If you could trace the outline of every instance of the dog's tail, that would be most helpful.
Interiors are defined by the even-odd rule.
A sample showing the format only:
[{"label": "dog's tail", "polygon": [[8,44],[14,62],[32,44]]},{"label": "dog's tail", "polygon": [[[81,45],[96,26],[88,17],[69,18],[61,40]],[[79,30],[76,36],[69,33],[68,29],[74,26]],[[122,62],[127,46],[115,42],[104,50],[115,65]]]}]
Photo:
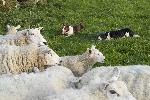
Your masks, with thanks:
[{"label": "dog's tail", "polygon": [[138,35],[133,35],[133,37],[141,37]]}]

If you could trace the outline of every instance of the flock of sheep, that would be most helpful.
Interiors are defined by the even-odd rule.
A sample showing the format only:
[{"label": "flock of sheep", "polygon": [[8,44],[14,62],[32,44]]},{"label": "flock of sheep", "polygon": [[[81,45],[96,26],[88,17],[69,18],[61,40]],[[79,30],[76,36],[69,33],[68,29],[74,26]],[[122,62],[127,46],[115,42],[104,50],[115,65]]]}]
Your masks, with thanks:
[{"label": "flock of sheep", "polygon": [[103,63],[106,57],[93,45],[89,48],[83,54],[74,56],[67,56],[59,57],[52,49],[47,46],[47,42],[41,34],[40,30],[41,32],[42,27],[36,28],[26,29],[19,31],[20,25],[14,26],[7,25],[7,31],[6,35],[0,36],[0,97],[1,100],[9,100],[13,98],[15,100],[148,100],[150,97],[150,67],[145,65],[145,66],[138,65],[125,67],[119,67],[114,68],[110,67],[103,67],[91,68],[97,62]]}]

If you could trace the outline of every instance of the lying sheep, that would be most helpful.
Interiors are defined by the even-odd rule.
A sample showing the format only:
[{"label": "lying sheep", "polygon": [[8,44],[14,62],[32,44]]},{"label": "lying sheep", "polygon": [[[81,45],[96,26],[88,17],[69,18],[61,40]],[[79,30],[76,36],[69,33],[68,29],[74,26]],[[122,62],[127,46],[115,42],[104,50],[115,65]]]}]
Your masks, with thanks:
[{"label": "lying sheep", "polygon": [[82,74],[83,74],[92,68],[92,67],[96,62],[100,62],[102,63],[104,61],[105,57],[99,50],[95,48],[96,47],[92,45],[92,46],[89,50],[89,47],[86,52],[81,55],[73,56],[67,56],[61,57],[62,63],[61,61],[61,65],[66,67],[70,69],[71,69],[71,70],[74,74],[76,76],[82,76]]},{"label": "lying sheep", "polygon": [[21,26],[19,25],[15,27],[16,26],[12,26],[8,25],[6,26],[7,28],[7,33],[5,34],[16,34],[18,30]]},{"label": "lying sheep", "polygon": [[20,31],[19,31],[15,34],[9,34],[4,36],[0,36],[0,45],[3,45],[1,44],[6,45],[22,45],[31,43],[35,43],[39,45],[47,45],[47,42],[44,38],[40,33],[40,30],[43,28],[41,27],[32,29],[27,29]]},{"label": "lying sheep", "polygon": [[[99,81],[94,84],[86,86],[81,89],[66,89],[66,90],[59,93],[55,95],[48,96],[45,100],[136,100],[128,90],[124,82],[122,81],[118,81],[118,75],[119,77],[118,73],[119,71],[115,69],[114,70],[113,77],[109,80],[102,81],[102,80]],[[106,72],[105,75],[107,74]]]},{"label": "lying sheep", "polygon": [[36,100],[41,100],[50,94],[52,95],[60,92],[64,90],[65,89],[70,87],[68,83],[70,82],[70,81],[74,76],[70,70],[64,67],[60,66],[54,66],[47,69],[43,72],[33,73],[28,74],[24,73],[17,75],[6,75],[0,76],[0,100]]},{"label": "lying sheep", "polygon": [[10,73],[17,74],[23,72],[31,72],[34,67],[38,67],[41,70],[45,68],[45,66],[51,66],[59,64],[60,60],[59,56],[51,49],[44,45],[45,46],[39,46],[35,44],[30,44],[25,46],[20,46],[10,45],[12,46],[4,45],[0,45],[0,74],[5,74]]},{"label": "lying sheep", "polygon": [[[133,96],[137,98],[137,100],[148,100],[149,97],[150,99],[150,67],[145,65],[136,65],[132,66],[128,66],[122,67],[118,67],[121,72],[120,79],[124,81],[126,83],[129,90],[133,95]],[[80,80],[80,84],[79,87],[80,87],[91,84],[93,81],[94,80],[98,78],[96,77],[100,77],[100,79],[108,79],[108,78],[111,74],[113,67],[97,67],[99,68],[95,68],[92,70],[83,75]]]}]

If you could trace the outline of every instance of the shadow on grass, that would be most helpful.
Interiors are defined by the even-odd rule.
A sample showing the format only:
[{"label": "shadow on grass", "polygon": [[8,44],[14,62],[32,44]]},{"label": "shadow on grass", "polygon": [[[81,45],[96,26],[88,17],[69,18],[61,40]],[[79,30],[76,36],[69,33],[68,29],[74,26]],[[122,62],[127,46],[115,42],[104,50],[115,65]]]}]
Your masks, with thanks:
[{"label": "shadow on grass", "polygon": [[92,34],[86,33],[88,34],[84,33],[77,33],[76,32],[75,37],[77,37],[84,41],[98,41],[98,37],[100,33],[101,34],[100,32],[95,32],[97,33],[90,33]]}]

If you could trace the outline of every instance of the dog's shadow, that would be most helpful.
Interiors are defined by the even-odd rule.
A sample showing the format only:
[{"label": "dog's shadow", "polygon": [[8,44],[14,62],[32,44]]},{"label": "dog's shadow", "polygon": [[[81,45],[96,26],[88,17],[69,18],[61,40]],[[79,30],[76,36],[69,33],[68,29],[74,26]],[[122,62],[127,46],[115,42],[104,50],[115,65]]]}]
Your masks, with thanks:
[{"label": "dog's shadow", "polygon": [[89,34],[83,33],[77,33],[76,32],[75,37],[79,38],[84,41],[93,41],[91,40],[96,41],[98,40],[98,36],[102,33],[98,32],[95,32],[97,33],[87,33]]}]

